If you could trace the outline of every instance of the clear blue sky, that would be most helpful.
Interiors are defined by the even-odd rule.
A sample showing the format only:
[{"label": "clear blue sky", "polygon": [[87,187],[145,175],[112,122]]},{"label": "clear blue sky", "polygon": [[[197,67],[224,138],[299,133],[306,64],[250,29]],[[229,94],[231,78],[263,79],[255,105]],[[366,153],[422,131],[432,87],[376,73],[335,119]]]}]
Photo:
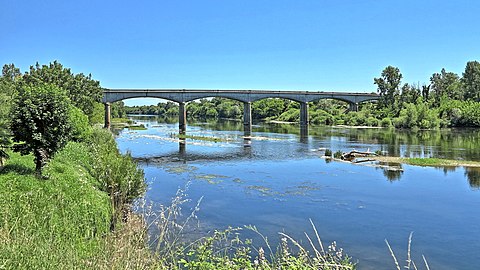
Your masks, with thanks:
[{"label": "clear blue sky", "polygon": [[76,73],[90,73],[106,88],[186,88],[209,89],[271,89],[372,92],[376,90],[373,80],[388,64],[399,67],[404,76],[404,82],[428,82],[430,75],[444,68],[461,75],[467,61],[480,59],[480,1],[380,0],[290,0],[242,0],[128,1],[44,1],[40,0],[20,1],[0,0],[0,64],[13,63],[25,71],[36,62],[44,65],[56,59]]}]

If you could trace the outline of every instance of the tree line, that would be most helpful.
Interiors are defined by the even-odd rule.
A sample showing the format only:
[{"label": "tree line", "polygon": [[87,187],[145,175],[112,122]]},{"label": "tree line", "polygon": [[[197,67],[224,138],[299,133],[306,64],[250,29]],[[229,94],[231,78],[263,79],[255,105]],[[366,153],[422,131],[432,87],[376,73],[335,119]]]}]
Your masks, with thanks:
[{"label": "tree line", "polygon": [[[448,72],[444,69],[430,77],[429,84],[402,83],[403,75],[397,67],[387,66],[378,77],[373,80],[380,98],[377,102],[367,102],[360,104],[358,112],[351,112],[346,102],[335,100],[320,100],[309,103],[309,123],[327,125],[378,126],[402,128],[414,128],[429,129],[443,127],[480,127],[480,63],[476,61],[471,61],[466,64],[465,70],[461,76],[452,72]],[[217,118],[240,119],[243,115],[243,104],[237,101],[221,98],[211,98],[191,102],[187,104],[187,118]],[[272,120],[294,122],[298,122],[300,115],[298,102],[281,99],[271,98],[257,101],[252,103],[252,118],[258,120]],[[149,114],[169,116],[174,116],[178,114],[178,104],[171,102],[148,106],[123,106],[122,114]]]}]

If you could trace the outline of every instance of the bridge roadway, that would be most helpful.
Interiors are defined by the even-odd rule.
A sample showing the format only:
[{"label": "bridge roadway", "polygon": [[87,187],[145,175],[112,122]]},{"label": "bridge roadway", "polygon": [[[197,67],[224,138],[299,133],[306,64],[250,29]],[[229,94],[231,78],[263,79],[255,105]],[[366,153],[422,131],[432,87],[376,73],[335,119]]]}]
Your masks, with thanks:
[{"label": "bridge roadway", "polygon": [[218,97],[236,100],[244,103],[244,115],[243,119],[245,135],[249,136],[251,132],[252,119],[251,112],[251,102],[267,98],[280,98],[295,101],[300,103],[300,126],[302,131],[308,131],[308,102],[315,101],[321,99],[334,99],[348,102],[350,110],[358,111],[358,104],[367,101],[378,100],[380,96],[376,94],[362,93],[307,91],[247,90],[199,90],[177,89],[106,89],[103,93],[103,102],[105,106],[105,127],[110,129],[110,103],[132,98],[160,98],[179,103],[179,130],[181,134],[185,133],[186,127],[186,103],[192,101],[203,98]]}]

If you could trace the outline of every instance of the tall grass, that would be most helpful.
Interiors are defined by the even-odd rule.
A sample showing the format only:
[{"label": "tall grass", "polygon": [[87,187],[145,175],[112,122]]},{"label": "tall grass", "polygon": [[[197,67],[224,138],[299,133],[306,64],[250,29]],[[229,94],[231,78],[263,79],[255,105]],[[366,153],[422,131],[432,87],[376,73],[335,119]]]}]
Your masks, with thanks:
[{"label": "tall grass", "polygon": [[[33,160],[31,156],[22,157],[15,153],[11,153],[11,158],[0,176],[0,266],[6,269],[72,269],[82,264],[83,260],[97,253],[100,243],[96,240],[109,232],[111,216],[111,210],[108,196],[103,192],[95,188],[90,184],[93,180],[86,171],[72,160],[56,158],[45,170],[49,177],[48,181],[40,180],[35,177]],[[70,151],[68,145],[66,151]]]},{"label": "tall grass", "polygon": [[[134,266],[138,269],[355,269],[355,264],[333,243],[325,249],[316,229],[312,222],[314,234],[312,238],[307,234],[308,246],[304,246],[284,232],[279,234],[281,244],[277,247],[272,247],[266,238],[253,226],[246,226],[242,228],[227,228],[223,230],[217,230],[196,240],[186,242],[182,240],[188,232],[190,224],[195,219],[201,199],[187,216],[182,216],[181,206],[188,201],[185,192],[180,190],[172,200],[172,205],[155,207],[140,203],[138,211],[144,216],[148,223],[142,223],[137,216],[131,219],[119,230],[124,232],[114,238],[109,238],[112,243],[108,247],[116,246],[121,252],[111,251],[104,253],[104,257],[98,259],[96,264],[105,266],[109,265],[121,269]],[[264,244],[260,246],[254,246],[251,240],[242,238],[241,233],[246,230],[254,231],[264,239]],[[144,243],[149,243],[148,247]]]},{"label": "tall grass", "polygon": [[114,222],[126,216],[127,205],[144,192],[145,187],[143,174],[129,156],[120,155],[111,134],[96,129],[87,143],[71,142],[54,157],[44,169],[45,180],[41,180],[35,177],[35,169],[32,156],[21,156],[15,152],[10,154],[11,158],[0,174],[0,267],[7,269],[61,269],[94,268],[90,262],[100,253],[104,253],[107,247],[105,240],[109,236]]}]

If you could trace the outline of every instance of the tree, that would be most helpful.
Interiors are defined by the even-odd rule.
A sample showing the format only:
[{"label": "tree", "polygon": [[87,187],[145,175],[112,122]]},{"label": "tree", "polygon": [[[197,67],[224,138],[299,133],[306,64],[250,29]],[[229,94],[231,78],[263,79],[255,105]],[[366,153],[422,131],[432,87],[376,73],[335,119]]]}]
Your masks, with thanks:
[{"label": "tree", "polygon": [[374,82],[377,86],[377,91],[381,97],[378,102],[379,108],[383,108],[390,107],[394,104],[395,100],[399,93],[399,87],[401,83],[402,75],[398,67],[388,66],[383,70],[380,78],[374,78]]},{"label": "tree", "polygon": [[465,70],[464,74],[463,72],[462,82],[464,83],[465,91],[465,99],[471,99],[475,101],[480,101],[480,63],[477,61],[470,61],[469,63],[468,61]]},{"label": "tree", "polygon": [[399,105],[406,103],[415,103],[417,100],[421,95],[421,91],[418,85],[413,84],[411,85],[407,83],[402,86],[401,91],[400,97],[399,99],[401,104]]},{"label": "tree", "polygon": [[68,97],[64,91],[56,86],[48,84],[39,84],[35,86],[24,85],[20,88],[17,96],[14,101],[11,111],[12,118],[11,127],[14,142],[19,143],[14,146],[14,151],[20,152],[22,155],[34,153],[37,174],[41,175],[42,168],[51,157],[68,142],[72,128],[69,119],[69,114],[72,106]]},{"label": "tree", "polygon": [[435,106],[439,106],[442,96],[446,96],[451,99],[459,100],[463,99],[463,95],[462,88],[458,86],[460,83],[460,79],[458,75],[452,72],[447,72],[443,67],[440,73],[435,73],[430,77],[431,87],[431,93],[433,97]]},{"label": "tree", "polygon": [[4,165],[4,160],[8,159],[9,157],[7,150],[11,145],[11,133],[8,126],[8,123],[10,119],[10,109],[12,98],[15,92],[16,84],[15,84],[21,75],[20,70],[13,65],[15,64],[5,64],[2,69],[2,74],[0,78],[0,142],[0,167]]},{"label": "tree", "polygon": [[102,89],[98,81],[92,79],[91,74],[87,76],[82,73],[78,74],[73,74],[69,68],[66,68],[56,61],[47,65],[40,66],[37,62],[35,66],[31,66],[29,72],[26,72],[23,76],[24,82],[31,85],[37,85],[45,83],[52,84],[64,89],[73,104],[84,112],[88,116],[90,120],[93,118],[94,110],[96,103],[100,102],[102,97]]}]

